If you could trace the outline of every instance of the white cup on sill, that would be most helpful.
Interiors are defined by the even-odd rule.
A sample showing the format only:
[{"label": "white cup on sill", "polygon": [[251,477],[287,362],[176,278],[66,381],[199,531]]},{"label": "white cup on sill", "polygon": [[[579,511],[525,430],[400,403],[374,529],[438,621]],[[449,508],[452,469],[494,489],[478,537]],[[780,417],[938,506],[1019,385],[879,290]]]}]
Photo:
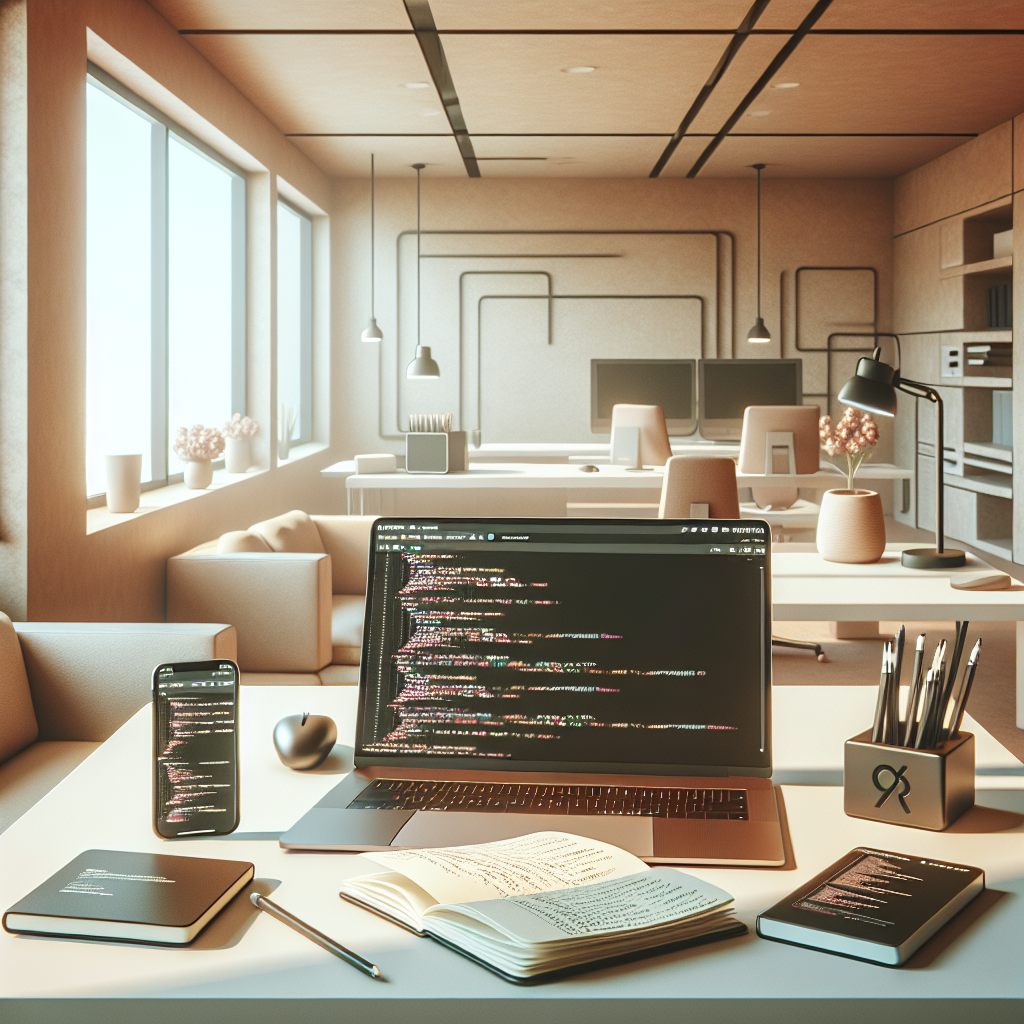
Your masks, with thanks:
[{"label": "white cup on sill", "polygon": [[131,513],[138,509],[141,498],[141,478],[142,454],[106,455],[106,500],[109,511],[116,513]]}]

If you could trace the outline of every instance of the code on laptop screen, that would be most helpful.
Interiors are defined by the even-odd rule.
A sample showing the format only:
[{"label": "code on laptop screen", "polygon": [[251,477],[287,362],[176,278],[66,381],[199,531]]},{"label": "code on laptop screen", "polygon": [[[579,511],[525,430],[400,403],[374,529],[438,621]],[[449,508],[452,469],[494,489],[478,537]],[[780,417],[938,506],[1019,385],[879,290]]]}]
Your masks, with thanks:
[{"label": "code on laptop screen", "polygon": [[657,769],[769,767],[770,610],[768,525],[757,521],[431,520],[381,519],[374,526],[360,705],[359,762],[507,769],[529,765],[594,771],[612,764]]}]

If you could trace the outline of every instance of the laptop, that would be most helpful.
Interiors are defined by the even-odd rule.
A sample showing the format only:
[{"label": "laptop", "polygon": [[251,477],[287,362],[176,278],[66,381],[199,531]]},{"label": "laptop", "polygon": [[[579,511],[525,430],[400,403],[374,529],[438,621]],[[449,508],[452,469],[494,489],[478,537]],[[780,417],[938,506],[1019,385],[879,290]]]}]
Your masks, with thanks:
[{"label": "laptop", "polygon": [[554,829],[610,842],[651,863],[779,866],[785,859],[776,795],[771,782],[771,676],[770,527],[759,520],[645,520],[380,518],[372,528],[353,770],[279,839],[286,849],[352,851],[466,845]]}]

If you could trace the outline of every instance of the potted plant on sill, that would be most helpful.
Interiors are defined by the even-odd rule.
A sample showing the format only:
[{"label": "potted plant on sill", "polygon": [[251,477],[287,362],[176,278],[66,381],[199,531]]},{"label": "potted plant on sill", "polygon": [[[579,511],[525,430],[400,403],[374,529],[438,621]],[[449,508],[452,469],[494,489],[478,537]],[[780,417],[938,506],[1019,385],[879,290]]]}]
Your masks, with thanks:
[{"label": "potted plant on sill", "polygon": [[185,463],[184,480],[187,488],[194,489],[207,489],[212,481],[212,461],[223,453],[226,441],[220,431],[197,424],[188,429],[179,426],[173,448],[174,453]]},{"label": "potted plant on sill", "polygon": [[874,491],[854,488],[854,478],[863,461],[872,454],[867,450],[876,445],[879,438],[878,427],[870,415],[848,407],[841,420],[834,428],[828,415],[819,420],[820,445],[833,460],[838,456],[845,456],[847,488],[826,491],[822,499],[816,535],[817,549],[825,560],[846,563],[866,563],[878,561],[885,549],[885,528],[880,495]]},{"label": "potted plant on sill", "polygon": [[244,474],[252,464],[251,438],[258,433],[259,425],[257,421],[247,416],[235,413],[230,421],[225,423],[222,433],[225,439],[225,467],[227,472],[233,474]]}]

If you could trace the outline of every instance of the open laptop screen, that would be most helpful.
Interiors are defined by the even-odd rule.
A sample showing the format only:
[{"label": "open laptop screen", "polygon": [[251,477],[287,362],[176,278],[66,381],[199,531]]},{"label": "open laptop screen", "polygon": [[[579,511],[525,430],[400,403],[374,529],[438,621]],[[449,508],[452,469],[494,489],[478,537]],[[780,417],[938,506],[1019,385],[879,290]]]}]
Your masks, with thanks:
[{"label": "open laptop screen", "polygon": [[385,518],[376,521],[371,539],[369,588],[363,646],[356,765],[384,764],[444,768],[680,774],[770,775],[770,527],[757,520],[469,520]]}]

